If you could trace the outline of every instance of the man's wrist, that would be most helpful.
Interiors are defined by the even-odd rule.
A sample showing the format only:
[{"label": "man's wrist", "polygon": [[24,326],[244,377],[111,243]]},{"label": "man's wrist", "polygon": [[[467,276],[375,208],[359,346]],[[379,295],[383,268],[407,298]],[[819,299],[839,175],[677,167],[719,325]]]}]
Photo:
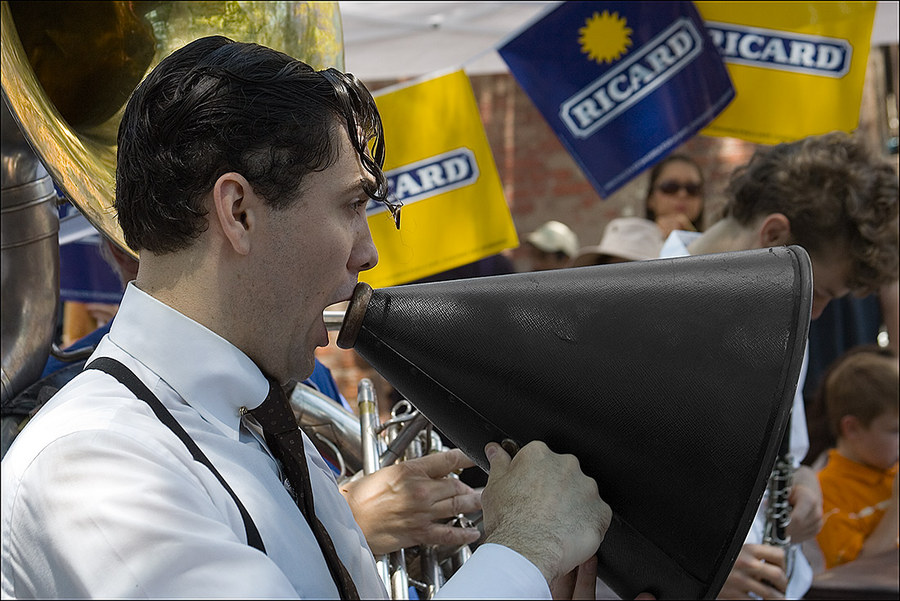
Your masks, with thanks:
[{"label": "man's wrist", "polygon": [[559,575],[558,568],[560,559],[559,554],[559,544],[554,545],[552,540],[548,541],[546,537],[540,537],[531,532],[514,532],[505,530],[501,528],[496,528],[487,536],[482,544],[492,543],[506,547],[522,556],[534,565],[541,573],[550,586]]}]

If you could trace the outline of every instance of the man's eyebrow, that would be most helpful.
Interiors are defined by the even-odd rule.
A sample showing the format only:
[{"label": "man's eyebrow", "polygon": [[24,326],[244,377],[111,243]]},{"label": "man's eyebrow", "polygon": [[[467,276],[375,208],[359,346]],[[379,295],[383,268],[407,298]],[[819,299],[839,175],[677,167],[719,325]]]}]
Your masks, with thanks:
[{"label": "man's eyebrow", "polygon": [[341,194],[348,196],[360,193],[365,193],[365,190],[367,182],[365,179],[361,178],[351,183],[342,190]]}]

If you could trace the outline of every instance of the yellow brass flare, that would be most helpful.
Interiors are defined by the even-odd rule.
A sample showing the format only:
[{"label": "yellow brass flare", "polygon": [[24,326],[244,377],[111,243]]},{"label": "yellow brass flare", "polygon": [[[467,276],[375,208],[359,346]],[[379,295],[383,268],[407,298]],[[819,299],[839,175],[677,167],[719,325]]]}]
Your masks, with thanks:
[{"label": "yellow brass flare", "polygon": [[126,245],[113,208],[115,193],[116,133],[128,96],[150,70],[173,51],[198,38],[210,35],[223,35],[237,41],[258,43],[283,52],[319,69],[334,67],[343,70],[343,40],[338,2],[232,2],[221,1],[51,2],[2,1],[2,88],[19,125],[62,193],[101,231],[134,257],[138,255]]}]

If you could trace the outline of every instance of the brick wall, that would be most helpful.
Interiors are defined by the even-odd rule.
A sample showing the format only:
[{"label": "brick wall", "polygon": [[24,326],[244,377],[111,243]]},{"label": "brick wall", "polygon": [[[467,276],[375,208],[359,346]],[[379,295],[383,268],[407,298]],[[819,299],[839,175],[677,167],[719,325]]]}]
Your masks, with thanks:
[{"label": "brick wall", "polygon": [[[581,246],[598,244],[604,227],[612,219],[622,216],[642,215],[647,182],[647,172],[640,175],[607,199],[600,198],[527,96],[509,73],[470,76],[477,102],[516,228],[521,238],[546,221],[556,219],[569,225],[579,237]],[[756,145],[738,139],[696,136],[675,150],[692,156],[700,164],[707,181],[705,218],[708,227],[719,215],[724,202],[723,193],[731,170],[749,160]],[[873,51],[870,55],[859,125],[874,145],[884,146],[884,133],[889,129],[881,103],[885,97],[884,53]],[[383,412],[387,410],[385,398],[389,385],[351,351],[343,351],[334,344],[333,335],[331,346],[319,350],[319,359],[330,368],[343,393],[354,405],[357,383],[361,377],[371,377],[375,380]],[[524,269],[519,250],[512,250],[509,254],[520,269]],[[397,81],[367,82],[373,91]]]},{"label": "brick wall", "polygon": [[[522,237],[549,219],[556,219],[569,225],[578,236],[582,246],[598,244],[606,223],[619,216],[642,215],[646,188],[646,173],[639,176],[607,199],[601,199],[530,100],[509,74],[471,76],[472,83],[517,230]],[[733,139],[696,137],[678,149],[696,157],[710,180],[710,204],[719,204],[719,182],[735,165],[745,160],[752,152],[752,144]]]}]

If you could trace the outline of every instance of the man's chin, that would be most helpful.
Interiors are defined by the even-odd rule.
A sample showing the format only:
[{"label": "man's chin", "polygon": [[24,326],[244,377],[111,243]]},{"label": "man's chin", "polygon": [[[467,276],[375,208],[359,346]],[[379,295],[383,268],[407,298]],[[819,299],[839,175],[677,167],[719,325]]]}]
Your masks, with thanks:
[{"label": "man's chin", "polygon": [[290,380],[293,388],[296,383],[301,382],[309,378],[313,373],[315,366],[315,354],[311,354],[303,361],[297,363],[293,376]]}]

